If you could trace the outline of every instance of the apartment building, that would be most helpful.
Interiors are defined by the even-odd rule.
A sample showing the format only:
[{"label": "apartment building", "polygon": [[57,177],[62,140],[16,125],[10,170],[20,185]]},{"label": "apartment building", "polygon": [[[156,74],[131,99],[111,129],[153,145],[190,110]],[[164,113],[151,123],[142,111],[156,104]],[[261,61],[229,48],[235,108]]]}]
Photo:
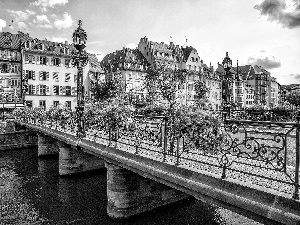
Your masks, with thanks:
[{"label": "apartment building", "polygon": [[12,34],[8,32],[0,32],[0,102],[21,102],[21,77],[22,65],[21,44],[21,33],[16,34]]}]

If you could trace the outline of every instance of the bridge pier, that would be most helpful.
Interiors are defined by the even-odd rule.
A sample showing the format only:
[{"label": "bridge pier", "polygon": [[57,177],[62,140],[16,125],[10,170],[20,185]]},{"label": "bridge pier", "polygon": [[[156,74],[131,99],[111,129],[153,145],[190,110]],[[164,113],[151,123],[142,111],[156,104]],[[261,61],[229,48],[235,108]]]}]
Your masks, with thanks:
[{"label": "bridge pier", "polygon": [[84,172],[100,169],[105,168],[104,160],[103,160],[92,155],[84,152],[83,153],[82,149],[78,149],[64,142],[60,141],[58,141],[59,151],[59,173],[61,176],[74,174]]},{"label": "bridge pier", "polygon": [[56,140],[52,138],[49,136],[45,135],[41,133],[38,133],[38,157],[42,157],[46,156],[57,155],[59,154],[59,149],[57,145]]},{"label": "bridge pier", "polygon": [[150,211],[162,206],[166,205],[185,199],[189,198],[190,196],[177,190],[171,188],[167,186],[147,178],[145,178],[135,173],[128,170],[112,164],[106,163],[107,173],[107,198],[108,196],[107,212],[110,217],[114,219],[125,219],[140,214],[144,212]]}]

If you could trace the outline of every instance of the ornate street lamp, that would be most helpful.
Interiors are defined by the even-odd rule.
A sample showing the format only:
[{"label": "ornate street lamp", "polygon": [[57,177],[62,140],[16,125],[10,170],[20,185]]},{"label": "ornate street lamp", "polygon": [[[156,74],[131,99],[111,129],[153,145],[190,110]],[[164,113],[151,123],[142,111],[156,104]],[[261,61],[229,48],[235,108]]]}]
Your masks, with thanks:
[{"label": "ornate street lamp", "polygon": [[84,122],[83,118],[84,106],[84,97],[83,74],[83,67],[87,66],[88,61],[88,57],[87,52],[83,49],[86,47],[87,35],[85,31],[82,27],[82,22],[80,19],[78,23],[78,28],[74,31],[73,36],[73,43],[75,48],[76,49],[72,51],[72,65],[76,67],[77,67],[78,71],[77,78],[77,102],[76,113],[77,129],[78,127],[77,133],[77,137],[81,138],[82,137],[84,136]]},{"label": "ornate street lamp", "polygon": [[226,110],[230,109],[230,100],[231,96],[230,89],[232,79],[232,75],[230,71],[230,70],[232,66],[232,60],[229,58],[228,53],[229,52],[226,52],[226,56],[223,60],[222,64],[225,71],[225,74],[223,75],[222,84],[223,93],[222,97],[223,99],[223,108]]}]

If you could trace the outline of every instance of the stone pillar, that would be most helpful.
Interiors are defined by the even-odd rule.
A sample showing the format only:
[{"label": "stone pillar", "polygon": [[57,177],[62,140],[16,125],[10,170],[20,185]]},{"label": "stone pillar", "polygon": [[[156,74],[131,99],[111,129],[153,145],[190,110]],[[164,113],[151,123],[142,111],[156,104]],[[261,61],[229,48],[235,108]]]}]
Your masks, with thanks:
[{"label": "stone pillar", "polygon": [[85,153],[82,149],[78,149],[61,141],[58,141],[59,151],[59,173],[61,176],[68,175],[95,170],[105,168],[104,160],[95,156]]},{"label": "stone pillar", "polygon": [[38,157],[49,156],[54,155],[58,155],[59,151],[58,147],[55,140],[52,138],[43,134],[39,133],[38,136]]},{"label": "stone pillar", "polygon": [[190,197],[188,195],[152,180],[141,176],[135,173],[121,167],[106,163],[107,173],[107,193],[108,199],[107,212],[110,217],[116,219],[126,219],[144,212],[150,211],[156,208],[182,200]]}]

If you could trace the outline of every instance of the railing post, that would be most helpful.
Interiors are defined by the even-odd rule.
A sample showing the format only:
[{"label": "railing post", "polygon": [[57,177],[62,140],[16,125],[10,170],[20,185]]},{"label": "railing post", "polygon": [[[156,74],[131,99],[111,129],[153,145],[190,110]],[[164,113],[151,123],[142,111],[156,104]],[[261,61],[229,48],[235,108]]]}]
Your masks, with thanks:
[{"label": "railing post", "polygon": [[165,129],[164,130],[164,139],[163,154],[163,161],[164,163],[166,159],[167,145],[167,131],[168,133],[167,124],[167,119],[165,116],[164,120],[165,124],[164,122],[165,127],[164,125]]},{"label": "railing post", "polygon": [[296,137],[296,157],[295,174],[295,182],[294,187],[295,185],[295,190],[293,196],[294,199],[299,199],[299,168],[300,160],[299,143],[299,132],[300,126],[299,122],[300,118],[299,111],[297,117]]},{"label": "railing post", "polygon": [[179,164],[179,156],[180,158],[179,153],[180,147],[179,149],[180,141],[180,136],[178,136],[177,139],[177,144],[176,155],[177,157],[176,162],[176,166],[180,165]]}]

